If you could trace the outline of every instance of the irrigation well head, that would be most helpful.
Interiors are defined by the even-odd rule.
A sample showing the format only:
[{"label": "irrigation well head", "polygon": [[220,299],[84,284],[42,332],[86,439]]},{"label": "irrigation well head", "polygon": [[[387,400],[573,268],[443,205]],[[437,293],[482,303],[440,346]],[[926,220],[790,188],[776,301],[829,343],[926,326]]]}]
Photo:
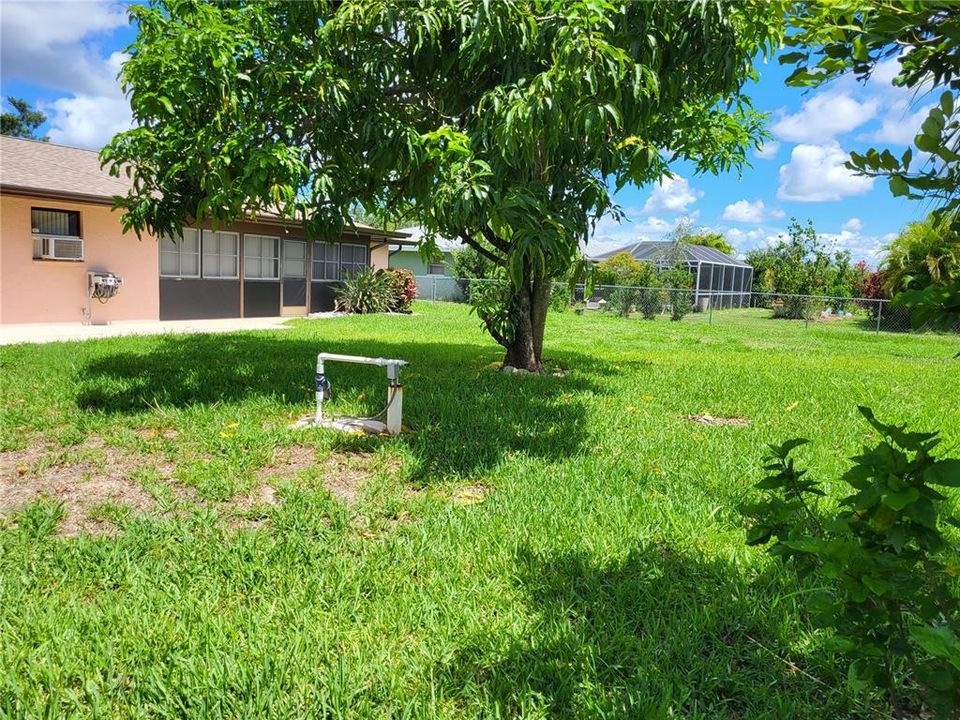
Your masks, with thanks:
[{"label": "irrigation well head", "polygon": [[[409,363],[402,360],[346,355],[331,353],[318,353],[315,378],[316,390],[316,410],[314,416],[307,416],[294,423],[290,428],[324,427],[349,432],[359,432],[396,435],[402,431],[402,385],[399,378],[401,368]],[[332,398],[332,384],[326,373],[325,362],[344,362],[385,367],[387,376],[387,401],[383,410],[376,415],[364,418],[354,417],[323,417],[323,402]]]}]

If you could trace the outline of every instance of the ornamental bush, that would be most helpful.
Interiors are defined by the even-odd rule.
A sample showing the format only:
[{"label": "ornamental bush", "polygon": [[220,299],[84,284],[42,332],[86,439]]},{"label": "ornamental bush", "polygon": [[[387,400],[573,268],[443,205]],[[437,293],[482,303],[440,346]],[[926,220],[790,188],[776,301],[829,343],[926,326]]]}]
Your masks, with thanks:
[{"label": "ornamental bush", "polygon": [[411,270],[399,268],[393,268],[383,271],[389,276],[392,288],[393,295],[389,309],[395,312],[407,312],[416,298],[418,290],[415,278]]},{"label": "ornamental bush", "polygon": [[941,717],[955,718],[960,710],[960,601],[957,596],[960,567],[956,530],[960,523],[952,513],[955,500],[948,495],[960,486],[960,459],[934,457],[933,450],[939,443],[938,433],[907,432],[905,425],[887,425],[877,420],[868,408],[860,407],[860,412],[880,437],[879,443],[853,458],[853,465],[841,478],[853,491],[840,501],[839,511],[831,510],[821,484],[796,467],[792,452],[808,440],[794,439],[772,449],[765,468],[770,474],[756,485],[765,498],[743,509],[750,521],[747,544],[769,545],[768,552],[805,575],[815,575],[817,589],[808,596],[806,604],[815,622],[830,631],[830,646],[851,660],[847,676],[852,690],[863,691],[873,687],[885,692],[898,717],[927,717],[924,705]]},{"label": "ornamental bush", "polygon": [[381,270],[374,270],[370,268],[363,268],[355,273],[346,275],[335,294],[337,311],[362,314],[384,312],[388,311],[395,299],[395,286],[391,275]]}]

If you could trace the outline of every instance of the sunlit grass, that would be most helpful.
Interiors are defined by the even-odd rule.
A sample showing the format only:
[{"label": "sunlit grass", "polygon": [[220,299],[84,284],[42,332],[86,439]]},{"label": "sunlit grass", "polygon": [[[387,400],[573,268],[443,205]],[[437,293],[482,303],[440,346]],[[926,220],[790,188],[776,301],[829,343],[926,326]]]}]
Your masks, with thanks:
[{"label": "sunlit grass", "polygon": [[[0,530],[0,715],[15,717],[411,717],[823,718],[880,716],[885,709],[845,690],[845,667],[829,654],[804,615],[805,585],[745,543],[738,506],[758,478],[765,444],[800,435],[811,438],[800,457],[821,478],[836,478],[869,434],[855,407],[869,404],[881,418],[943,431],[947,449],[960,442],[960,365],[951,360],[957,338],[868,333],[857,327],[765,320],[760,312],[715,313],[712,326],[696,315],[677,323],[567,313],[550,317],[545,356],[565,377],[506,376],[492,370],[501,354],[462,306],[419,304],[413,317],[384,316],[295,321],[290,329],[223,336],[135,338],[2,348],[0,446],[11,453],[49,445],[47,464],[64,454],[82,458],[95,437],[111,455],[143,459],[131,475],[157,503],[145,514],[106,503],[94,511],[119,529],[117,536],[58,537],[62,511],[50,498],[25,507]],[[352,438],[286,427],[311,409],[314,356],[323,351],[406,358],[404,417],[412,432],[393,439]],[[373,472],[351,505],[326,492],[323,464],[277,480],[278,504],[253,508],[237,522],[231,499],[253,492],[279,447],[314,447],[318,457],[372,453]],[[386,381],[378,368],[330,365],[336,413],[371,413],[383,405]],[[684,418],[699,414],[747,418],[747,427],[703,427]],[[173,466],[175,489],[152,466]]]}]

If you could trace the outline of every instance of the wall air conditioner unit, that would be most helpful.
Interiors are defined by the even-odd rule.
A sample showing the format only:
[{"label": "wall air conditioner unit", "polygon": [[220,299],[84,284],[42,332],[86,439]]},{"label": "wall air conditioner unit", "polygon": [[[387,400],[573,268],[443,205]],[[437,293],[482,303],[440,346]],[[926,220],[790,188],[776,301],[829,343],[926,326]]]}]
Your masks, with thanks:
[{"label": "wall air conditioner unit", "polygon": [[83,240],[77,237],[55,236],[33,236],[34,250],[33,259],[76,261],[82,261],[84,257],[84,249]]}]

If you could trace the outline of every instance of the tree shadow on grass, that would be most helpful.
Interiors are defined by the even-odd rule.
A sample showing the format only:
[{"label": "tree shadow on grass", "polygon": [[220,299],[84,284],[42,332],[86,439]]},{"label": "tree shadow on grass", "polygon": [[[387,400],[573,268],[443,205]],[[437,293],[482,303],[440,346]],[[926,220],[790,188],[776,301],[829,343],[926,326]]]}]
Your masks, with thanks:
[{"label": "tree shadow on grass", "polygon": [[[503,375],[489,367],[500,354],[495,349],[466,344],[423,342],[383,342],[366,340],[323,341],[322,350],[346,354],[407,359],[411,364],[400,373],[404,384],[404,421],[413,431],[400,437],[421,461],[420,474],[468,476],[496,464],[512,452],[554,460],[575,454],[582,445],[587,414],[583,395],[604,392],[594,378],[608,371],[605,363],[589,356],[564,351],[555,355],[560,365],[577,369],[564,377]],[[80,409],[111,414],[138,414],[154,408],[185,408],[216,403],[237,404],[260,397],[311,413],[314,395],[314,370],[321,343],[274,335],[236,334],[164,337],[147,352],[118,352],[95,357],[78,372],[76,401]],[[382,409],[386,395],[386,372],[381,368],[329,362],[327,372],[333,383],[334,413],[338,397],[359,402],[371,414]]]},{"label": "tree shadow on grass", "polygon": [[585,554],[573,553],[550,558],[521,549],[516,562],[515,577],[536,621],[526,632],[510,629],[474,637],[449,663],[433,672],[460,703],[497,709],[504,718],[539,713],[552,717],[657,718],[821,718],[861,717],[845,693],[830,689],[843,684],[829,660],[813,651],[802,654],[790,648],[797,620],[786,606],[771,610],[770,598],[792,591],[777,574],[746,581],[734,567],[719,561],[696,558],[661,546],[632,551],[624,560],[602,564]]}]

